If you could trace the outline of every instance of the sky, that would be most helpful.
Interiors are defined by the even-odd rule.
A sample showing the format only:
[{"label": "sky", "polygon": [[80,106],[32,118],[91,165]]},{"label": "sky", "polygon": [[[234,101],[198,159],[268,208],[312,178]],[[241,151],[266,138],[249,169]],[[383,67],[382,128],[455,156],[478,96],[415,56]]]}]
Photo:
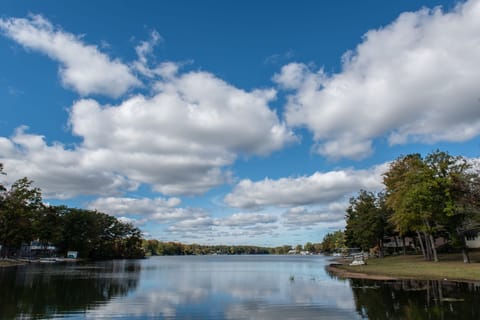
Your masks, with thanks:
[{"label": "sky", "polygon": [[4,1],[0,5],[0,160],[8,176],[1,177],[6,185],[26,175],[42,190],[44,202],[101,211],[138,226],[147,238],[188,243],[274,246],[320,242],[325,234],[343,228],[348,200],[362,189],[374,192],[382,191],[382,175],[397,157],[412,153],[427,154],[437,149],[478,161],[480,144],[480,0],[458,1],[423,0],[313,1],[106,1]]}]

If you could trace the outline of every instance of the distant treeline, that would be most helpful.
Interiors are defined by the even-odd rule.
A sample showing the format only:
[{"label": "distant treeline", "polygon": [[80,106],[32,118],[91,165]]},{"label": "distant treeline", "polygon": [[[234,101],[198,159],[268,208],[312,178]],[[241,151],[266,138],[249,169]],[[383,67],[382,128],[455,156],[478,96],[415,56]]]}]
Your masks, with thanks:
[{"label": "distant treeline", "polygon": [[[1,249],[0,256],[11,256],[18,255],[22,245],[38,239],[45,248],[49,245],[57,246],[59,254],[65,254],[67,250],[78,251],[80,257],[84,258],[99,259],[124,258],[136,258],[143,257],[142,238],[140,230],[132,225],[124,223],[112,216],[96,211],[72,208],[64,206],[50,206],[43,203],[40,189],[32,186],[32,181],[27,178],[18,179],[8,190],[4,185],[0,184],[0,241]],[[2,164],[0,164],[0,174],[4,174]]]},{"label": "distant treeline", "polygon": [[143,240],[143,248],[147,255],[202,255],[219,254],[226,255],[255,254],[287,254],[293,250],[298,253],[302,251],[308,251],[312,253],[319,253],[321,250],[321,244],[316,244],[308,243],[303,246],[298,244],[295,249],[288,245],[276,247],[265,247],[242,245],[229,246],[227,245],[211,245],[189,244],[185,244],[177,242],[163,242],[156,240]]}]

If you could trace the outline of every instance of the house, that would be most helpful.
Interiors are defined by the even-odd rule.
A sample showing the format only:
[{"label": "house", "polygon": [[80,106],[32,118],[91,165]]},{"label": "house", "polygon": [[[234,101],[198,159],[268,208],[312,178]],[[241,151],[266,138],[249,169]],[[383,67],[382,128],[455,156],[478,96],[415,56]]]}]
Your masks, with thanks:
[{"label": "house", "polygon": [[54,256],[57,250],[57,248],[50,244],[41,243],[38,239],[33,241],[32,241],[28,244],[22,244],[20,252],[20,256],[25,257],[49,257]]},{"label": "house", "polygon": [[78,252],[76,251],[68,251],[67,254],[67,258],[70,259],[77,259],[78,257]]},{"label": "house", "polygon": [[[384,248],[397,248],[397,249],[401,248],[405,245],[405,247],[409,247],[413,248],[415,247],[414,243],[414,239],[410,237],[406,237],[403,239],[402,237],[398,236],[392,236],[388,237],[383,238],[383,244]],[[403,240],[405,240],[405,244],[403,242]]]},{"label": "house", "polygon": [[472,232],[468,232],[465,237],[466,245],[468,248],[475,249],[480,248],[480,241],[479,232],[477,231],[470,231]]}]

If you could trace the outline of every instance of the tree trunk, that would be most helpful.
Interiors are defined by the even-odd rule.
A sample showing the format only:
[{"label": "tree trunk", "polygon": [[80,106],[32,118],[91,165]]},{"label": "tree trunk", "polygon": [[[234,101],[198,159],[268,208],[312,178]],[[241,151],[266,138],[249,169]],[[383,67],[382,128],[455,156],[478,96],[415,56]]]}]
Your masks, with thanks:
[{"label": "tree trunk", "polygon": [[470,263],[470,258],[468,252],[468,248],[464,247],[462,249],[463,262],[466,263]]},{"label": "tree trunk", "polygon": [[[434,240],[433,236],[431,232],[432,229],[428,220],[426,219],[424,219],[424,224],[426,227],[428,231],[428,238],[430,243],[431,255],[431,259],[432,257],[434,262],[438,262],[438,258]],[[427,233],[424,232],[426,239],[427,237]]]},{"label": "tree trunk", "polygon": [[433,258],[434,262],[438,262],[438,258],[436,248],[435,246],[435,242],[432,234],[429,234],[429,236],[432,248]]},{"label": "tree trunk", "polygon": [[384,258],[384,250],[383,241],[381,238],[379,241],[379,258]]},{"label": "tree trunk", "polygon": [[470,263],[470,259],[468,251],[468,249],[465,238],[465,232],[463,232],[459,229],[461,228],[457,228],[457,236],[462,246],[462,252],[463,262],[466,263]]},{"label": "tree trunk", "polygon": [[427,257],[425,249],[423,243],[422,238],[420,232],[417,231],[416,233],[417,233],[418,240],[425,260],[427,260]]},{"label": "tree trunk", "polygon": [[402,246],[403,244],[402,252],[405,257],[406,254],[405,240],[405,236],[402,236]]},{"label": "tree trunk", "polygon": [[[438,262],[437,249],[436,247],[435,249],[435,239],[433,239],[433,236],[431,232],[432,229],[428,220],[426,219],[424,219],[425,226],[427,227],[428,233],[428,238],[430,241],[430,246],[432,250],[432,253],[433,261]],[[425,233],[425,238],[427,238],[427,233]]]},{"label": "tree trunk", "polygon": [[423,234],[423,238],[425,242],[425,248],[427,255],[427,260],[430,261],[432,260],[433,254],[432,249],[432,245],[428,236],[426,233],[427,232],[422,232]]}]

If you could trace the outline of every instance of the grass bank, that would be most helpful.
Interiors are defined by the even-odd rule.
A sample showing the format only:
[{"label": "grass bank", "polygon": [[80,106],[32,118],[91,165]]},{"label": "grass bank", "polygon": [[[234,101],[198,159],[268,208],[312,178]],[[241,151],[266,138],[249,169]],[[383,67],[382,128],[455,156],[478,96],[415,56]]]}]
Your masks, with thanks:
[{"label": "grass bank", "polygon": [[13,266],[26,264],[24,262],[20,261],[13,260],[7,259],[0,259],[0,268],[3,267],[8,267]]},{"label": "grass bank", "polygon": [[330,269],[330,271],[342,277],[362,277],[366,278],[377,277],[403,278],[426,279],[443,279],[465,281],[480,281],[480,252],[475,252],[470,255],[472,263],[466,264],[462,262],[461,254],[443,254],[439,255],[439,263],[423,261],[423,256],[413,255],[388,257],[381,259],[371,259],[367,260],[367,265],[359,266],[350,266],[347,264],[342,264]]}]

